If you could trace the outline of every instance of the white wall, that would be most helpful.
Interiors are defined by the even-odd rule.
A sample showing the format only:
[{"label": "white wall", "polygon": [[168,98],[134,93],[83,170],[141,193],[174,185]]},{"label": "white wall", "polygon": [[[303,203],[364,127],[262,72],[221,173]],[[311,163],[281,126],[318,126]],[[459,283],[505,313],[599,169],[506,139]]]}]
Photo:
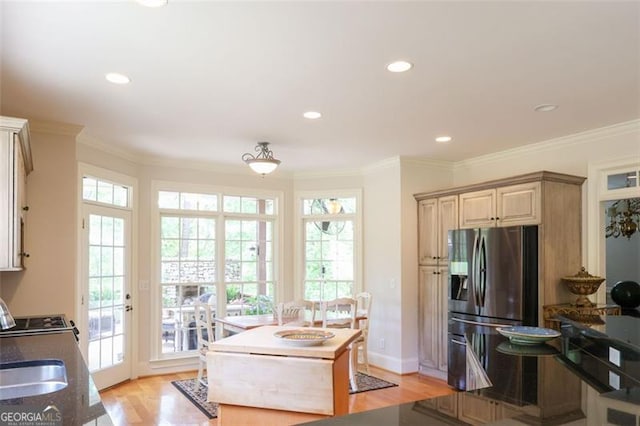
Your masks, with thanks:
[{"label": "white wall", "polygon": [[38,130],[37,126],[31,126],[31,146],[34,165],[34,170],[27,176],[27,203],[29,207],[26,218],[25,231],[25,250],[30,256],[25,260],[26,270],[21,272],[2,272],[2,280],[1,293],[11,312],[15,316],[50,314],[65,314],[73,319],[76,305],[75,294],[76,270],[76,238],[78,227],[76,212],[76,152],[75,133],[62,131],[58,134],[44,133]]}]

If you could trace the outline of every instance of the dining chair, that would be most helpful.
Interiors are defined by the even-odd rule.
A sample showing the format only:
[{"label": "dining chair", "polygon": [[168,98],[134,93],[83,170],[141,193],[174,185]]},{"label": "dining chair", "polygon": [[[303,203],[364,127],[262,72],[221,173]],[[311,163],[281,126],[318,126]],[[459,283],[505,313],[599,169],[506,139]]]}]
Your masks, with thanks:
[{"label": "dining chair", "polygon": [[356,313],[357,303],[356,299],[348,297],[344,297],[322,302],[321,301],[322,325],[323,328],[356,328]]},{"label": "dining chair", "polygon": [[[321,302],[322,324],[322,328],[347,328],[356,329],[356,315],[357,303],[356,299],[348,297],[345,297]],[[354,347],[351,343],[349,346],[349,373],[351,388],[355,391],[357,390],[356,371],[356,365],[354,361]]]},{"label": "dining chair", "polygon": [[353,349],[354,364],[357,368],[359,356],[358,355],[361,350],[362,354],[362,360],[367,374],[369,373],[368,352],[368,345],[369,323],[372,295],[367,292],[363,292],[356,294],[355,298],[357,302],[356,314],[357,320],[357,327],[362,331],[362,335],[352,344]]},{"label": "dining chair", "polygon": [[308,327],[313,325],[315,318],[315,302],[304,300],[293,300],[295,301],[281,302],[276,305],[276,314],[278,325],[292,325]]},{"label": "dining chair", "polygon": [[203,379],[204,371],[206,368],[206,355],[209,349],[209,346],[214,342],[215,338],[211,306],[207,303],[198,301],[194,303],[194,309],[197,343],[197,347],[199,358],[199,365],[198,374],[196,382],[196,391],[198,390],[200,385],[209,386]]}]

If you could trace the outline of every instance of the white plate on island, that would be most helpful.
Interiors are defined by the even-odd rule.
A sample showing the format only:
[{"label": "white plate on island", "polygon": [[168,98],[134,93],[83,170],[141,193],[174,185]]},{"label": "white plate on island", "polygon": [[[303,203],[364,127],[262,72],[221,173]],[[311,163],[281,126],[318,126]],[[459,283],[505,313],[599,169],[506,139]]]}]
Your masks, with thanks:
[{"label": "white plate on island", "polygon": [[324,330],[302,329],[296,329],[294,330],[284,330],[274,333],[274,336],[278,339],[288,344],[295,346],[308,346],[319,345],[336,336],[332,333]]},{"label": "white plate on island", "polygon": [[512,327],[505,327],[497,328],[498,332],[509,339],[511,343],[523,345],[538,345],[555,338],[561,336],[561,333],[553,329],[528,326],[514,326]]}]

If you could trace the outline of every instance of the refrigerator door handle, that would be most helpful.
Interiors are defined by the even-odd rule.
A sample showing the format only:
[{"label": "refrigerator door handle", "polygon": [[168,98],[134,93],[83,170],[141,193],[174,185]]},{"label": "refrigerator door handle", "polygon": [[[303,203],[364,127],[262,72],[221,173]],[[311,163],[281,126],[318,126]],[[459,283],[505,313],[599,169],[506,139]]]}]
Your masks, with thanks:
[{"label": "refrigerator door handle", "polygon": [[481,305],[479,297],[479,275],[480,265],[478,264],[479,260],[479,252],[480,236],[479,232],[476,232],[473,245],[472,260],[472,267],[471,271],[472,277],[472,284],[473,294],[475,305],[479,312]]},{"label": "refrigerator door handle", "polygon": [[479,306],[484,307],[485,300],[486,296],[487,272],[486,270],[487,266],[487,258],[486,239],[482,235],[479,243],[478,254],[479,258],[478,273],[479,277],[478,284],[479,296],[478,294]]},{"label": "refrigerator door handle", "polygon": [[466,320],[458,318],[451,318],[451,321],[458,322],[466,324],[482,326],[490,327],[495,328],[508,327],[512,327],[512,325],[510,324],[489,323]]}]

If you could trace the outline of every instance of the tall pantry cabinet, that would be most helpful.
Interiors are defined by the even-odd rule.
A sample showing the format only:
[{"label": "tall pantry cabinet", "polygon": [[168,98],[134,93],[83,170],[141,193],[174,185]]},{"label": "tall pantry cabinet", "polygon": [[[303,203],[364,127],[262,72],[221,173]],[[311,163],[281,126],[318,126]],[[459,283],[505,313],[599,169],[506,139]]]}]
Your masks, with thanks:
[{"label": "tall pantry cabinet", "polygon": [[420,356],[419,367],[421,372],[430,371],[439,377],[445,378],[447,370],[447,334],[440,331],[447,329],[447,297],[446,293],[447,283],[448,251],[448,230],[457,229],[458,217],[458,195],[424,199],[418,202],[419,214],[419,305],[419,352]]},{"label": "tall pantry cabinet", "polygon": [[415,194],[418,205],[419,311],[419,371],[424,374],[445,379],[447,370],[448,288],[448,231],[452,229],[498,227],[535,224],[539,226],[538,275],[539,324],[542,325],[542,305],[569,302],[576,298],[561,284],[561,277],[575,274],[581,267],[581,187],[585,178],[544,171],[509,178],[432,192]]},{"label": "tall pantry cabinet", "polygon": [[30,145],[29,129],[27,120],[15,118],[0,116],[0,198],[2,202],[0,206],[0,271],[15,271],[24,269],[24,258],[28,256],[24,247],[24,229],[28,207],[26,201],[26,177],[33,169]]}]

